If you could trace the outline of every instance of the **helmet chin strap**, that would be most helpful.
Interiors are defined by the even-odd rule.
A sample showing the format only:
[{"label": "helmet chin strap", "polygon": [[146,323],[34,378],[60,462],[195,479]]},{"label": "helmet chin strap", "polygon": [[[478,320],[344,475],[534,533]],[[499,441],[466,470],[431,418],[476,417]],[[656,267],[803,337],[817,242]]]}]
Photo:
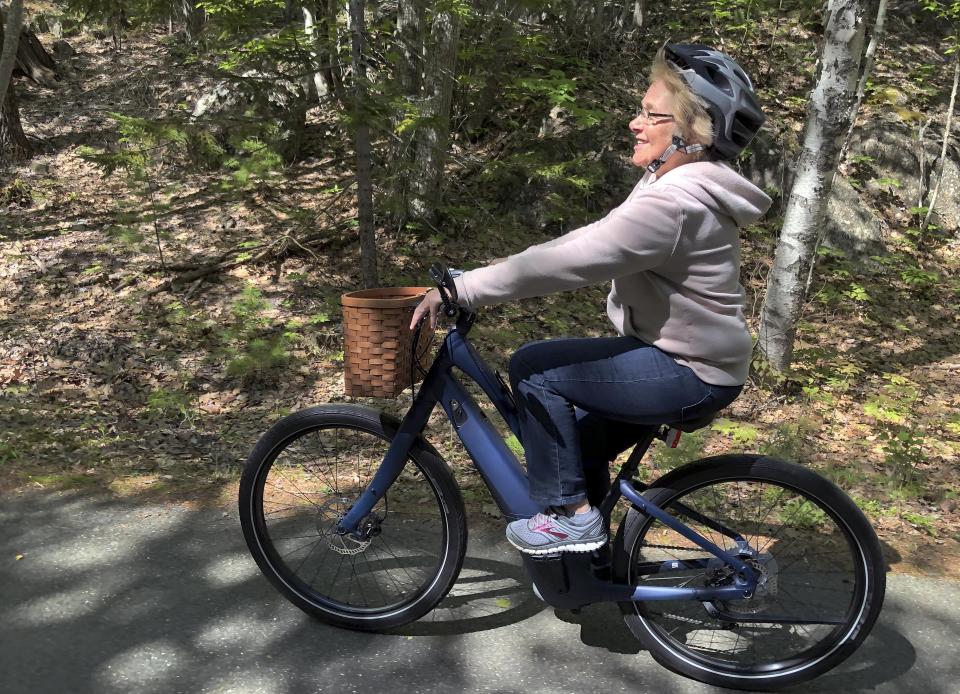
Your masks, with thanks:
[{"label": "helmet chin strap", "polygon": [[673,135],[672,142],[658,158],[649,164],[646,168],[649,172],[655,174],[670,157],[678,151],[685,154],[691,154],[702,151],[706,148],[700,144],[693,144],[687,145],[679,135]]}]

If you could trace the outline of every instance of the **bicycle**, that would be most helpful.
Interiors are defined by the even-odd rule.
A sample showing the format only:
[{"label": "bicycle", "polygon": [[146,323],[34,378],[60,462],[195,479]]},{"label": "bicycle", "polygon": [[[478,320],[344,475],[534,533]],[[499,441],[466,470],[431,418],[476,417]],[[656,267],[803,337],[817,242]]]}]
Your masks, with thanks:
[{"label": "bicycle", "polygon": [[[709,419],[638,427],[639,438],[599,508],[609,526],[612,509],[622,497],[630,506],[611,543],[595,553],[521,556],[537,596],[552,607],[576,609],[595,602],[618,601],[630,630],[657,661],[673,671],[710,684],[750,690],[772,690],[809,680],[836,666],[859,647],[878,618],[885,591],[884,561],[876,534],[858,507],[833,483],[801,466],[759,455],[720,455],[680,466],[648,485],[635,479],[641,460],[652,443],[709,425]],[[506,520],[526,518],[540,511],[528,497],[528,481],[517,458],[452,371],[454,366],[480,386],[518,439],[517,406],[504,379],[489,368],[467,339],[477,314],[455,304],[450,273],[436,264],[430,271],[443,299],[445,315],[455,320],[402,421],[363,405],[327,404],[285,416],[258,440],[246,464],[240,484],[240,516],[245,539],[262,573],[296,606],[330,624],[358,630],[384,630],[412,622],[435,608],[458,578],[466,547],[466,514],[458,485],[441,455],[422,435],[434,406],[441,405]]]}]

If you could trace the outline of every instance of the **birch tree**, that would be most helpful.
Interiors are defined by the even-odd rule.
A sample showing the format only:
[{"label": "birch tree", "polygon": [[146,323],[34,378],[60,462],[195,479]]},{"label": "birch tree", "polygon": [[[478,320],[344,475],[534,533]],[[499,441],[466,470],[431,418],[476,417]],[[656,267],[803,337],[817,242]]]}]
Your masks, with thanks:
[{"label": "birch tree", "polygon": [[364,0],[349,0],[349,10],[352,47],[354,114],[354,139],[357,166],[358,210],[359,235],[361,254],[360,260],[362,281],[365,288],[372,288],[378,286],[377,255],[374,226],[372,191],[372,158],[367,110],[366,67],[364,59]]},{"label": "birch tree", "polygon": [[[923,0],[924,10],[933,13],[948,26],[950,33],[946,38],[948,46],[944,55],[952,55],[954,62],[954,72],[953,83],[947,111],[939,162],[941,167],[929,201],[926,206],[926,210],[920,228],[921,237],[925,233],[938,198],[944,175],[945,167],[953,120],[953,114],[960,77],[960,0],[952,0],[946,3],[939,0]],[[925,207],[922,201],[923,196],[921,191],[921,207]],[[921,153],[923,145],[921,136]]]},{"label": "birch tree", "polygon": [[885,20],[887,4],[887,0],[879,0],[876,19],[864,57],[860,78],[858,83],[854,105],[851,114],[850,124],[845,141],[845,146],[849,142],[854,128],[857,115],[865,93],[867,83],[872,72],[876,51],[883,36],[885,25]]},{"label": "birch tree", "polygon": [[954,107],[960,80],[960,53],[954,53],[954,72],[953,83],[947,113],[940,158],[940,170],[923,219],[920,228],[921,236],[926,232],[939,195],[944,174],[948,148],[951,133]]},{"label": "birch tree", "polygon": [[772,268],[769,275],[761,319],[759,346],[774,370],[782,372],[789,368],[792,358],[796,329],[805,297],[806,280],[814,259],[818,231],[823,223],[833,181],[855,98],[864,38],[863,0],[831,0],[818,78],[810,99],[803,143]]}]

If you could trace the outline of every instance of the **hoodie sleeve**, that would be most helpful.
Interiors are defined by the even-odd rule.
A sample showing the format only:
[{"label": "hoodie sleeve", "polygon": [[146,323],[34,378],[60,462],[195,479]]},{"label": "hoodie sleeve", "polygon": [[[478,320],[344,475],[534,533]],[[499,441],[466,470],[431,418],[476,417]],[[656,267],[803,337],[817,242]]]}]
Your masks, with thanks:
[{"label": "hoodie sleeve", "polygon": [[531,247],[499,264],[466,272],[455,280],[459,300],[463,305],[472,308],[578,288],[657,267],[671,256],[678,242],[683,213],[677,202],[675,193],[651,188],[629,199],[603,219],[550,242]]}]

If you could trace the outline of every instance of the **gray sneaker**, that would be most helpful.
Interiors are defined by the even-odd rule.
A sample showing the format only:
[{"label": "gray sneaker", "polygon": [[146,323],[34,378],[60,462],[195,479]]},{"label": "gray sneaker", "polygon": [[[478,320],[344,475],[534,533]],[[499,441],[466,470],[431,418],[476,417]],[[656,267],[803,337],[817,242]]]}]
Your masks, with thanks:
[{"label": "gray sneaker", "polygon": [[533,518],[514,521],[508,524],[506,534],[508,541],[520,551],[528,554],[541,555],[563,552],[586,552],[596,550],[607,543],[607,535],[603,519],[598,509],[592,508],[587,513],[568,516],[550,507],[546,513],[538,513]]}]

